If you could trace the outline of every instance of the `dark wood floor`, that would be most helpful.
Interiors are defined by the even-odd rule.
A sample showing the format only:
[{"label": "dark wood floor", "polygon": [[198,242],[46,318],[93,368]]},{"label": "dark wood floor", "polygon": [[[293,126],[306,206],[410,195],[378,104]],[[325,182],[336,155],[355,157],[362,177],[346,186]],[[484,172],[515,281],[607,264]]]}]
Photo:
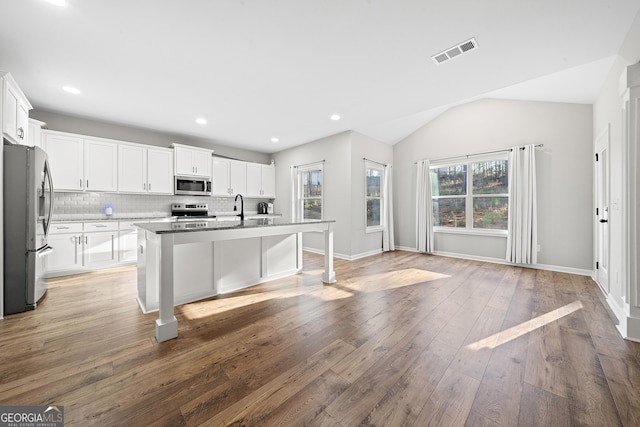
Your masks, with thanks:
[{"label": "dark wood floor", "polygon": [[47,296],[35,312],[7,316],[0,324],[0,405],[64,405],[66,425],[134,426],[169,425],[262,425],[399,426],[454,425],[487,426],[640,425],[640,345],[621,339],[595,283],[586,277],[396,251],[351,262],[336,260],[337,284],[321,285],[322,257],[305,253],[305,273],[239,292],[177,308],[179,338],[159,344],[153,341],[155,314],[142,315],[135,301],[136,269],[127,268],[52,280]]}]

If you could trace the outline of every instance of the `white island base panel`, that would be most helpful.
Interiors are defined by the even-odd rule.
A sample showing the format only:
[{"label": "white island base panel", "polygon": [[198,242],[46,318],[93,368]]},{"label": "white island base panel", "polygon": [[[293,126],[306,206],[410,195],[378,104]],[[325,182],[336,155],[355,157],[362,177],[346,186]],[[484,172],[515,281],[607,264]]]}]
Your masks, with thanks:
[{"label": "white island base panel", "polygon": [[323,220],[304,222],[292,222],[270,219],[243,221],[236,224],[220,223],[151,223],[138,225],[138,300],[143,311],[148,312],[157,309],[160,317],[156,321],[156,341],[161,342],[176,338],[178,334],[177,321],[174,315],[175,305],[205,298],[293,274],[302,270],[302,232],[323,232],[325,244],[323,283],[337,282],[333,268],[333,220]]},{"label": "white island base panel", "polygon": [[[299,273],[302,268],[302,245],[298,234],[290,234],[201,243],[190,243],[174,247],[174,306],[196,301],[245,288],[268,281],[293,275]],[[145,244],[146,236],[139,241],[139,247],[145,255],[139,253],[139,258],[147,262],[145,266],[138,265],[138,302],[144,314],[159,310],[159,281],[155,272],[159,265],[159,251],[154,241]],[[145,231],[139,233],[144,235]]]}]

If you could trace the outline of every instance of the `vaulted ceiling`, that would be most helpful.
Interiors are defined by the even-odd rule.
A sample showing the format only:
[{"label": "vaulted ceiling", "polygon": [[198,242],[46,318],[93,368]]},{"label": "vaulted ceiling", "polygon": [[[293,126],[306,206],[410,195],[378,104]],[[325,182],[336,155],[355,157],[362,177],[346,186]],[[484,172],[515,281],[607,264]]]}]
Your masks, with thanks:
[{"label": "vaulted ceiling", "polygon": [[[11,72],[35,108],[206,139],[212,142],[270,153],[350,129],[393,145],[451,105],[484,96],[586,103],[592,103],[640,7],[638,0],[486,0],[431,1],[427,0],[113,0],[66,0],[66,6],[56,6],[44,0],[0,0],[0,69]],[[473,38],[478,47],[438,65],[432,56]],[[76,87],[81,94],[63,92],[62,86]],[[197,124],[196,118],[205,118],[207,124]],[[330,120],[337,113],[341,120]]]}]

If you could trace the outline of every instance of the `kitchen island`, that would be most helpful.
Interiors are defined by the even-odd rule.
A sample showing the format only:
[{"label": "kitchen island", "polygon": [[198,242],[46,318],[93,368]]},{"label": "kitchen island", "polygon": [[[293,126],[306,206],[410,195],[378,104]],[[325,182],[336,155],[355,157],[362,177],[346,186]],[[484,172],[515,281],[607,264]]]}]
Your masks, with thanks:
[{"label": "kitchen island", "polygon": [[313,221],[291,221],[278,218],[265,218],[240,221],[213,221],[202,220],[140,223],[138,232],[138,301],[143,312],[159,310],[159,317],[156,321],[156,340],[161,342],[177,337],[177,321],[174,315],[174,306],[298,273],[302,270],[302,232],[323,232],[325,244],[324,272],[322,278],[323,283],[335,283],[333,265],[333,220]]}]

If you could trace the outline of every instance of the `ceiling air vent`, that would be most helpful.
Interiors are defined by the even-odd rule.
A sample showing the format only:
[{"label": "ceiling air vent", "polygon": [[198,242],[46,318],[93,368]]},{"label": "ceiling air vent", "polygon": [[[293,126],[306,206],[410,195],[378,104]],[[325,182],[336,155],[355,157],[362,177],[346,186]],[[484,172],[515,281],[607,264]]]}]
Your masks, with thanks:
[{"label": "ceiling air vent", "polygon": [[467,52],[476,49],[478,46],[477,41],[473,38],[451,48],[432,56],[432,58],[438,65],[448,60]]}]

